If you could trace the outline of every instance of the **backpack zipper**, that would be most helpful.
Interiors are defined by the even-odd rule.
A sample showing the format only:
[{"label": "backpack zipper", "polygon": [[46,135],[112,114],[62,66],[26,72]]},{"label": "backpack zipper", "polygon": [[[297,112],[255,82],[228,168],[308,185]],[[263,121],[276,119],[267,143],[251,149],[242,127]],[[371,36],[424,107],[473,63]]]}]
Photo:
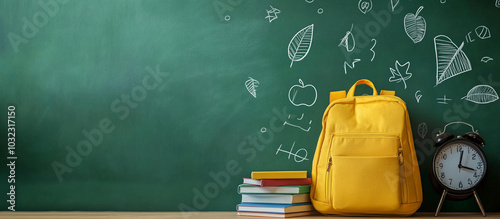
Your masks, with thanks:
[{"label": "backpack zipper", "polygon": [[400,181],[402,189],[403,190],[401,196],[402,194],[402,204],[407,204],[408,202],[408,190],[406,180],[406,175],[404,167],[404,160],[403,151],[402,147],[399,147],[399,153],[398,153],[400,168],[400,175],[401,179]]},{"label": "backpack zipper", "polygon": [[332,164],[332,158],[331,156],[329,157],[328,166],[326,172],[326,177],[325,181],[326,189],[325,188],[326,195],[326,199],[327,203],[330,203],[330,171]]}]

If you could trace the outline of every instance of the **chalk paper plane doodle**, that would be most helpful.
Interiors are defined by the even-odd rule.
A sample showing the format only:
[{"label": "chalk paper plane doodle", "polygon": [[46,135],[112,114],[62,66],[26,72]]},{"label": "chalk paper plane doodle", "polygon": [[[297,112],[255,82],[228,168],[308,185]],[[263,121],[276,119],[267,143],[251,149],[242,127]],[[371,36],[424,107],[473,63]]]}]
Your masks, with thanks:
[{"label": "chalk paper plane doodle", "polygon": [[444,81],[463,73],[473,70],[471,64],[467,56],[463,51],[464,42],[463,41],[459,47],[457,47],[450,38],[444,35],[439,35],[434,38],[437,71],[436,74],[436,86]]},{"label": "chalk paper plane doodle", "polygon": [[493,102],[499,99],[499,97],[497,93],[494,88],[488,85],[477,85],[470,90],[465,97],[461,98],[471,102],[479,104],[485,104]]},{"label": "chalk paper plane doodle", "polygon": [[313,32],[314,24],[312,24],[308,26],[297,32],[291,40],[288,46],[288,56],[291,61],[290,68],[291,68],[294,62],[300,61],[304,59],[307,55],[311,47],[312,42],[313,38]]},{"label": "chalk paper plane doodle", "polygon": [[408,72],[410,66],[410,62],[406,62],[405,64],[401,65],[398,60],[396,60],[395,64],[395,68],[397,69],[390,68],[391,74],[393,75],[389,78],[389,82],[397,82],[395,83],[403,82],[406,90],[407,87],[406,82],[406,81],[411,78],[412,75],[413,74]]},{"label": "chalk paper plane doodle", "polygon": [[277,14],[281,12],[279,9],[275,8],[274,7],[270,5],[271,9],[272,10],[266,10],[267,14],[267,16],[265,18],[269,20],[270,23],[274,20],[278,18]]}]

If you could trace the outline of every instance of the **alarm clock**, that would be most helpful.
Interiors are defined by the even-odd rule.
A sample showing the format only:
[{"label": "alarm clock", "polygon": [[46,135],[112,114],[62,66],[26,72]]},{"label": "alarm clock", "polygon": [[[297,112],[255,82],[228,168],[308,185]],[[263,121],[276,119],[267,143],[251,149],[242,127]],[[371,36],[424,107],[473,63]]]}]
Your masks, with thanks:
[{"label": "alarm clock", "polygon": [[[431,179],[433,185],[437,192],[442,192],[441,198],[436,211],[435,216],[437,216],[445,199],[456,200],[463,200],[468,198],[474,196],[478,204],[482,214],[486,216],[484,209],[478,196],[476,190],[485,180],[488,167],[485,153],[481,148],[485,146],[485,142],[472,125],[464,122],[452,122],[445,126],[443,132],[438,133],[434,141],[434,146],[438,148],[432,160],[432,171]],[[463,124],[468,125],[472,128],[472,132],[468,132],[460,136],[455,137],[453,134],[445,132],[447,126],[454,124]]]}]

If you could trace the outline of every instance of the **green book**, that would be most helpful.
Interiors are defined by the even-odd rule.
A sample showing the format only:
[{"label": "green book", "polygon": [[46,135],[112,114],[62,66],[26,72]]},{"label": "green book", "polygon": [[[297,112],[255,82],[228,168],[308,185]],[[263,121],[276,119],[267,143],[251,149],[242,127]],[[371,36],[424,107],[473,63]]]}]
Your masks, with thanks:
[{"label": "green book", "polygon": [[305,185],[283,186],[271,186],[263,187],[255,185],[244,184],[240,184],[238,187],[238,193],[241,194],[302,194],[309,193],[310,191],[310,185]]}]

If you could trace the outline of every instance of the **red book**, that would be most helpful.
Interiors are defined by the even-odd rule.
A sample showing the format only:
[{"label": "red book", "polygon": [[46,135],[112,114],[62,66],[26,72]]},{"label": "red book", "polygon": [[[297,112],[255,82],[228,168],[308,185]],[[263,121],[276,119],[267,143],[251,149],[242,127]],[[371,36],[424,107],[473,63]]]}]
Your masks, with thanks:
[{"label": "red book", "polygon": [[243,178],[243,183],[246,184],[262,186],[262,187],[267,186],[279,186],[298,185],[311,185],[311,178],[295,179],[257,179]]}]

